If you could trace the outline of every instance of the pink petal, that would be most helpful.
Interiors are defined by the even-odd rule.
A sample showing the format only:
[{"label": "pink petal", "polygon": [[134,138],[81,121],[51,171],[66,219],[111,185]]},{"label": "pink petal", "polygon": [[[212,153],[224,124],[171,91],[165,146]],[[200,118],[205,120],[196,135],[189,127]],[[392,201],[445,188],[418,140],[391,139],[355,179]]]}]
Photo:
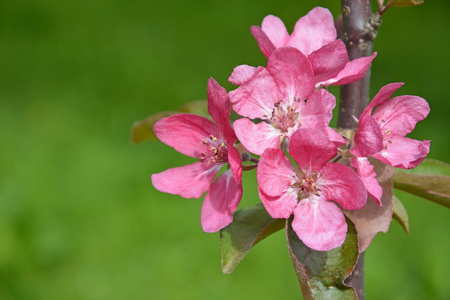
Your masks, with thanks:
[{"label": "pink petal", "polygon": [[298,20],[294,28],[294,30],[289,40],[288,45],[295,47],[307,55],[319,49],[325,45],[334,42],[337,36],[333,17],[329,10],[321,7],[316,7],[310,11],[307,15]]},{"label": "pink petal", "polygon": [[256,40],[263,54],[264,54],[268,59],[270,56],[276,48],[273,43],[264,31],[260,28],[256,26],[252,26],[251,28],[251,32],[254,37]]},{"label": "pink petal", "polygon": [[270,148],[278,148],[280,140],[281,135],[282,135],[281,131],[275,128],[269,124],[262,122],[255,124],[246,118],[242,118],[235,121],[233,124],[234,129],[239,140],[242,144],[248,151],[257,155],[261,155],[265,149]]},{"label": "pink petal", "polygon": [[265,119],[266,117],[271,115],[275,103],[280,100],[276,84],[274,80],[267,70],[262,67],[257,67],[253,78],[235,90],[229,93],[230,98],[234,111],[241,115],[251,119],[260,118]]},{"label": "pink petal", "polygon": [[302,127],[319,127],[323,128],[329,125],[330,121],[332,118],[332,111],[335,106],[336,100],[334,96],[330,93],[324,89],[320,89],[310,96],[305,104],[300,106],[299,120]]},{"label": "pink petal", "polygon": [[261,155],[257,169],[257,180],[259,188],[265,195],[273,197],[279,196],[285,193],[288,189],[295,181],[294,177],[295,173],[294,169],[289,159],[284,154],[282,150],[269,148]]},{"label": "pink petal", "polygon": [[285,26],[282,20],[277,17],[272,15],[268,15],[263,20],[261,28],[271,41],[276,48],[278,48],[286,45],[289,39],[289,35]]},{"label": "pink petal", "polygon": [[315,85],[321,85],[325,86],[332,85],[342,85],[352,83],[361,79],[362,79],[370,67],[371,63],[376,56],[378,52],[373,52],[372,56],[366,57],[362,57],[348,62],[342,70],[337,76],[326,81],[322,83],[318,83]]},{"label": "pink petal", "polygon": [[354,157],[351,163],[352,166],[356,171],[363,183],[367,190],[369,195],[378,205],[382,206],[381,199],[383,192],[383,190],[376,178],[377,174],[374,172],[374,168],[366,157]]},{"label": "pink petal", "polygon": [[263,193],[259,187],[258,189],[260,198],[265,208],[269,215],[273,218],[282,218],[286,219],[290,217],[295,207],[297,206],[298,198],[297,192],[291,189],[287,191],[287,192],[275,197],[269,196]]},{"label": "pink petal", "polygon": [[337,152],[337,146],[326,137],[325,133],[318,129],[314,128],[300,128],[294,133],[290,139],[289,149],[289,153],[303,170],[307,169],[311,171],[318,171],[323,165],[336,156]]},{"label": "pink petal", "polygon": [[294,219],[292,223],[292,227],[304,244],[310,248],[319,251],[327,251],[342,245],[346,238],[347,226],[343,213],[334,203],[326,201],[324,199],[314,196],[310,196],[310,197],[301,201],[294,210]]},{"label": "pink petal", "polygon": [[410,169],[415,167],[419,165],[425,158],[429,152],[430,148],[430,141],[428,140],[420,141],[404,137],[398,136],[391,136],[387,144],[385,144],[387,148],[372,156],[381,161],[394,167],[406,169]]},{"label": "pink petal", "polygon": [[403,84],[404,83],[391,83],[381,88],[379,92],[377,93],[373,99],[364,110],[361,115],[362,118],[362,116],[371,115],[372,111],[376,106],[381,104],[389,99],[396,90],[400,88]]},{"label": "pink petal", "polygon": [[393,98],[379,105],[375,110],[372,116],[380,125],[382,131],[385,132],[387,129],[392,134],[403,136],[411,132],[414,128],[417,122],[423,120],[427,116],[430,111],[430,108],[426,100],[417,96],[408,96],[407,95]]},{"label": "pink petal", "polygon": [[220,175],[211,185],[209,191],[205,197],[202,207],[201,214],[201,221],[202,227],[205,232],[215,232],[225,227],[231,223],[233,219],[233,213],[237,208],[242,196],[242,185],[237,182],[230,169]]},{"label": "pink petal", "polygon": [[376,153],[383,149],[383,137],[380,128],[379,124],[370,116],[364,116],[360,118],[357,132],[356,132],[354,140],[355,148],[350,151],[350,153],[358,157],[364,157],[371,156]]},{"label": "pink petal", "polygon": [[337,148],[344,144],[346,142],[344,138],[337,132],[333,129],[327,126],[324,131],[327,137],[336,147]]},{"label": "pink petal", "polygon": [[198,158],[205,149],[205,146],[200,143],[200,141],[209,140],[211,135],[215,136],[216,138],[221,139],[222,135],[220,134],[218,126],[213,122],[203,117],[191,114],[177,114],[162,119],[155,123],[153,129],[157,137],[164,143],[172,147],[179,152],[185,155]]},{"label": "pink petal", "polygon": [[213,78],[209,78],[207,89],[208,99],[208,111],[218,126],[219,130],[226,139],[226,142],[233,144],[237,139],[231,127],[230,120],[231,107],[228,95],[225,89],[221,86]]},{"label": "pink petal", "polygon": [[190,165],[169,169],[160,173],[154,174],[151,177],[153,186],[159,191],[179,195],[185,198],[199,198],[204,192],[208,190],[214,178],[221,168],[221,165],[208,165],[207,163],[197,162]]},{"label": "pink petal", "polygon": [[347,52],[346,47],[342,40],[337,40],[329,44],[328,44],[313,52],[308,57],[310,61],[314,71],[315,77],[315,82],[323,82],[328,80],[337,76],[341,70],[343,70],[347,63],[349,59]]},{"label": "pink petal", "polygon": [[320,189],[321,196],[322,194],[326,200],[333,200],[342,206],[343,209],[354,210],[362,208],[366,204],[367,198],[367,191],[362,181],[354,171],[345,165],[338,163],[326,163],[319,172],[320,174],[316,182],[316,186]]},{"label": "pink petal", "polygon": [[245,65],[240,65],[235,68],[234,69],[232,73],[228,79],[229,82],[235,85],[242,85],[246,83],[253,78],[253,77],[257,72],[257,68],[251,66]]},{"label": "pink petal", "polygon": [[242,162],[241,157],[238,151],[232,144],[228,144],[227,146],[228,152],[228,162],[232,171],[234,177],[237,182],[241,183],[242,181]]},{"label": "pink petal", "polygon": [[278,88],[279,94],[279,98],[277,101],[281,99],[292,101],[295,99],[303,100],[307,98],[314,92],[315,86],[314,74],[310,63],[307,57],[297,49],[290,47],[282,47],[275,50],[270,57],[267,64],[267,70],[272,76]]}]

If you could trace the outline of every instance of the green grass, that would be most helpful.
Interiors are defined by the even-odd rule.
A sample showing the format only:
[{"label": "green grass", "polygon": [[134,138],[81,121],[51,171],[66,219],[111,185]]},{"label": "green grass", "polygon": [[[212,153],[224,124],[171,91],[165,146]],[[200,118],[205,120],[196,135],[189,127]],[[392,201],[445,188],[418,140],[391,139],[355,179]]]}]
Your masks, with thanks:
[{"label": "green grass", "polygon": [[[226,80],[234,67],[244,63],[252,65],[264,64],[264,59],[249,31],[251,25],[260,24],[264,16],[270,13],[280,16],[291,29],[296,20],[316,5],[329,7],[336,17],[339,9],[338,1],[275,2],[271,1],[208,1],[163,3],[159,1],[23,1],[0,2],[0,135],[2,142],[0,159],[0,299],[299,299],[299,288],[290,261],[283,233],[279,232],[256,247],[231,275],[221,275],[218,234],[203,234],[200,224],[201,199],[186,199],[157,192],[150,183],[150,174],[191,161],[159,142],[149,142],[136,146],[131,145],[129,134],[132,123],[158,111],[174,109],[189,101],[206,98],[206,82],[211,75],[229,90],[233,88]],[[447,113],[450,109],[446,88],[450,79],[449,36],[445,33],[450,24],[448,2],[428,1],[421,7],[388,10],[374,48],[379,52],[373,64],[372,96],[382,86],[390,82],[405,81],[405,86],[396,94],[417,94],[428,100],[432,109],[430,116],[418,125],[412,137],[432,140],[431,158],[447,161],[450,150]],[[367,299],[449,299],[450,211],[425,200],[399,193],[409,213],[412,234],[406,235],[398,224],[392,223],[390,233],[378,235],[367,252],[366,265]],[[253,171],[245,175],[244,206],[258,202]]]}]

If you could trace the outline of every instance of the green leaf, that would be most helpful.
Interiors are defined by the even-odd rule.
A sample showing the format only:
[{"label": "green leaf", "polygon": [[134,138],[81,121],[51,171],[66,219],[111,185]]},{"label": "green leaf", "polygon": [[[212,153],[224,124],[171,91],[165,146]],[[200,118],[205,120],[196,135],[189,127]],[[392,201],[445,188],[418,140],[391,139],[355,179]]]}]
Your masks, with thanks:
[{"label": "green leaf", "polygon": [[358,259],[358,241],[355,228],[352,222],[347,217],[348,230],[346,239],[342,246],[328,251],[316,251],[309,248],[300,240],[295,232],[292,228],[292,217],[286,223],[286,232],[290,256],[301,287],[303,297],[305,300],[320,299],[350,299],[354,300],[358,299],[355,290],[351,287],[347,286],[344,281],[353,271]]},{"label": "green leaf", "polygon": [[186,104],[177,109],[177,112],[185,113],[189,113],[203,116],[208,117],[210,116],[208,110],[208,101],[206,100],[196,100],[198,101],[193,101]]},{"label": "green leaf", "polygon": [[258,204],[235,212],[233,218],[233,222],[229,225],[220,231],[220,238],[222,261],[222,271],[224,274],[231,273],[237,265],[245,256],[250,250],[255,245],[270,235],[284,228],[285,219],[273,219],[266,211],[262,204]]},{"label": "green leaf", "polygon": [[136,144],[146,140],[156,140],[157,138],[153,130],[153,127],[156,122],[165,117],[176,114],[178,112],[160,112],[150,116],[143,120],[134,122],[132,126],[131,133],[131,138],[133,143]]},{"label": "green leaf", "polygon": [[410,6],[419,5],[423,3],[425,1],[421,0],[389,0],[387,6],[397,7],[404,6]]},{"label": "green leaf", "polygon": [[392,178],[395,188],[408,192],[450,208],[450,165],[436,160],[425,160],[421,165],[411,170],[401,170],[397,171]]},{"label": "green leaf", "polygon": [[131,141],[135,144],[148,140],[156,140],[157,138],[153,130],[154,124],[161,119],[178,113],[189,113],[209,117],[207,105],[207,100],[198,100],[186,104],[179,108],[175,111],[170,111],[160,112],[150,116],[143,120],[134,122],[132,126],[131,133]]},{"label": "green leaf", "polygon": [[409,234],[409,220],[407,212],[405,208],[402,203],[397,197],[393,196],[392,200],[393,206],[393,218],[398,221],[403,228],[404,228],[405,232]]}]

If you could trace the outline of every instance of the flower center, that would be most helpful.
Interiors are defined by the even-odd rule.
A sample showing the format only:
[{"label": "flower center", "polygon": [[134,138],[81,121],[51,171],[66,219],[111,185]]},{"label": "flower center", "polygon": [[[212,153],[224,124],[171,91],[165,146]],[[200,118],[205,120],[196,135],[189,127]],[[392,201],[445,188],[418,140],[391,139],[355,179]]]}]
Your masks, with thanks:
[{"label": "flower center", "polygon": [[318,175],[317,173],[312,174],[314,175],[309,176],[305,176],[301,180],[299,174],[296,174],[296,182],[290,186],[294,188],[298,191],[298,196],[299,200],[309,197],[310,194],[316,195],[316,197],[319,193],[320,189],[316,186],[316,182]]},{"label": "flower center", "polygon": [[206,149],[200,155],[199,160],[208,164],[208,165],[215,164],[222,164],[228,161],[228,152],[226,144],[222,142],[218,141],[217,137],[210,135],[210,139],[206,140],[200,140],[200,144],[204,145]]},{"label": "flower center", "polygon": [[295,99],[292,105],[284,106],[282,104],[282,100],[280,100],[274,104],[274,107],[272,111],[271,115],[269,119],[273,122],[273,126],[283,131],[284,132],[288,132],[288,129],[295,126],[300,123],[298,122],[300,99]]},{"label": "flower center", "polygon": [[390,129],[388,129],[383,132],[383,145],[384,143],[383,147],[385,150],[388,149],[388,145],[392,143],[393,142],[389,139],[392,132]]}]

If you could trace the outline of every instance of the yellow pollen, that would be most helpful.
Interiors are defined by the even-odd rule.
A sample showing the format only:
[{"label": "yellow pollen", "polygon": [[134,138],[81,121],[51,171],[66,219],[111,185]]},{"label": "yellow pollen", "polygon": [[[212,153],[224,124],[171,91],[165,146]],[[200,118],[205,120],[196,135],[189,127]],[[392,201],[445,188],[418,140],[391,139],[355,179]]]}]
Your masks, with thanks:
[{"label": "yellow pollen", "polygon": [[389,129],[387,130],[385,130],[387,131],[384,133],[389,134],[391,133],[391,130]]}]

